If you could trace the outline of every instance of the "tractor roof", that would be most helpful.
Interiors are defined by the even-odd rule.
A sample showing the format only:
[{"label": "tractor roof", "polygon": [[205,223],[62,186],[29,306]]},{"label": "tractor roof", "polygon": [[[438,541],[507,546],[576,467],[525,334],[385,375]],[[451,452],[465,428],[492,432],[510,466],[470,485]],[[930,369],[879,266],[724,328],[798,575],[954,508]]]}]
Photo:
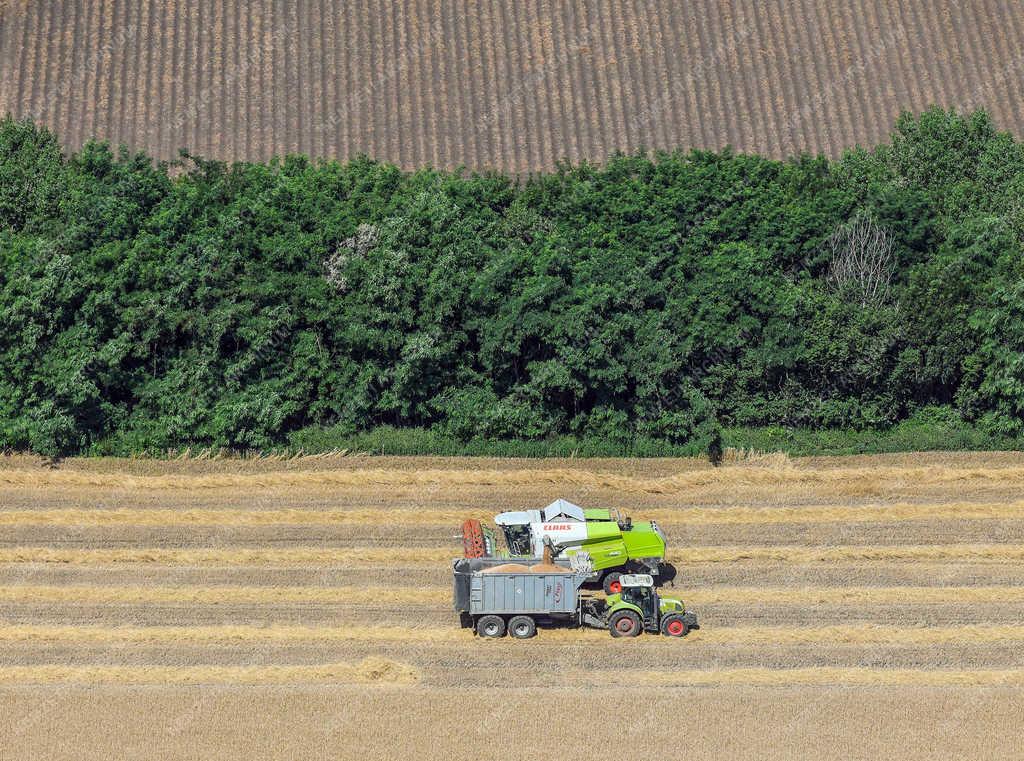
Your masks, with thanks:
[{"label": "tractor roof", "polygon": [[623,587],[653,587],[653,577],[649,574],[622,574],[619,579],[620,582]]}]

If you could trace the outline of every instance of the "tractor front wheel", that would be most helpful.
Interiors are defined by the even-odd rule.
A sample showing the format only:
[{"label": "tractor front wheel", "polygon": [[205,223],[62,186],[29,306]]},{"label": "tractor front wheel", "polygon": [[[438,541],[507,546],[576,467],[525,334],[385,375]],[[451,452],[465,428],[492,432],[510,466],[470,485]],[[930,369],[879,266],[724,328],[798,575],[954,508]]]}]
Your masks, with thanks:
[{"label": "tractor front wheel", "polygon": [[620,582],[621,573],[617,572],[611,572],[604,577],[603,584],[603,589],[606,594],[616,594],[621,593],[622,589],[621,580]]},{"label": "tractor front wheel", "polygon": [[505,622],[500,616],[492,615],[485,615],[478,620],[476,628],[477,634],[482,637],[491,638],[499,638],[504,636],[506,632],[506,627]]},{"label": "tractor front wheel", "polygon": [[661,625],[661,633],[666,636],[675,637],[683,637],[688,633],[689,629],[688,625],[684,621],[682,616],[674,615],[670,615],[663,618]]},{"label": "tractor front wheel", "polygon": [[616,638],[625,637],[635,637],[639,635],[642,627],[640,617],[634,612],[630,610],[622,610],[612,614],[609,620],[609,629],[611,636]]},{"label": "tractor front wheel", "polygon": [[508,622],[508,632],[512,637],[520,639],[527,639],[536,635],[537,631],[537,627],[535,621],[529,616],[515,616]]}]

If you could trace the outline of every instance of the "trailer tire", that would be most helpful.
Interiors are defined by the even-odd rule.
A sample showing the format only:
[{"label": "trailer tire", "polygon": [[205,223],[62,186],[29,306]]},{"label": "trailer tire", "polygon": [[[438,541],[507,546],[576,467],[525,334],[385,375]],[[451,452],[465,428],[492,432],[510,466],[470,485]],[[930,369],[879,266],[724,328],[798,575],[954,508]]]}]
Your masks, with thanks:
[{"label": "trailer tire", "polygon": [[614,613],[609,619],[608,625],[611,636],[615,638],[626,637],[635,637],[639,635],[642,629],[642,623],[640,617],[634,612],[630,610],[621,610]]},{"label": "trailer tire", "polygon": [[513,637],[519,639],[528,639],[536,635],[537,631],[536,623],[532,617],[524,615],[515,616],[509,620],[507,629],[509,634]]},{"label": "trailer tire", "polygon": [[682,615],[670,615],[664,617],[661,623],[661,633],[666,636],[673,637],[684,637],[689,631],[689,627],[683,619]]},{"label": "trailer tire", "polygon": [[606,595],[620,593],[622,589],[620,578],[622,574],[619,572],[611,572],[606,574],[603,580],[603,588]]},{"label": "trailer tire", "polygon": [[504,636],[506,632],[506,627],[505,622],[500,616],[494,615],[484,615],[477,621],[476,630],[478,635],[487,638],[499,638]]}]

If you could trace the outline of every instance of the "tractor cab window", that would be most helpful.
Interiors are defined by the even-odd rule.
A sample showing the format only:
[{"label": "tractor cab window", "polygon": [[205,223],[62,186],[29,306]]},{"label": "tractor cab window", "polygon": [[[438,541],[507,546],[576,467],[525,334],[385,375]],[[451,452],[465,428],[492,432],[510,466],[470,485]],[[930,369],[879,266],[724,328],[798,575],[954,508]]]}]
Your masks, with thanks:
[{"label": "tractor cab window", "polygon": [[657,595],[652,586],[622,586],[621,597],[622,601],[635,605],[642,611],[645,619],[649,618],[653,619],[657,611]]},{"label": "tractor cab window", "polygon": [[529,555],[531,551],[530,540],[530,533],[528,525],[506,525],[501,528],[503,528],[507,546],[510,554],[514,556]]}]

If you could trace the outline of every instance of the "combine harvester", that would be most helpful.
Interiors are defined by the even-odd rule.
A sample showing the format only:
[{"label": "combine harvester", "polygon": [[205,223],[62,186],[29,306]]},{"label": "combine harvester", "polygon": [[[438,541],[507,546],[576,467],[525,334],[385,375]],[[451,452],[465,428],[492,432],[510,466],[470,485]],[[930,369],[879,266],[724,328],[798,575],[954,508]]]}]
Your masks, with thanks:
[{"label": "combine harvester", "polygon": [[581,551],[573,555],[568,568],[552,562],[553,543],[548,538],[542,559],[527,559],[513,563],[489,558],[459,558],[454,561],[454,606],[463,628],[472,628],[480,637],[497,638],[509,633],[513,638],[526,639],[535,636],[539,624],[608,629],[612,637],[634,637],[645,631],[680,638],[697,626],[696,614],[686,611],[682,600],[660,596],[654,588],[653,577],[648,574],[623,574],[619,576],[620,591],[601,598],[581,591],[581,587],[594,573],[587,552]]},{"label": "combine harvester", "polygon": [[559,564],[567,567],[574,556],[582,552],[588,553],[592,570],[585,582],[599,582],[607,595],[622,592],[622,574],[645,574],[671,581],[675,570],[665,562],[666,544],[665,534],[654,521],[635,523],[617,510],[601,509],[584,509],[563,499],[558,499],[543,509],[499,513],[494,520],[502,532],[508,551],[498,551],[494,530],[473,519],[465,521],[461,527],[465,558],[540,559],[548,539]]}]

